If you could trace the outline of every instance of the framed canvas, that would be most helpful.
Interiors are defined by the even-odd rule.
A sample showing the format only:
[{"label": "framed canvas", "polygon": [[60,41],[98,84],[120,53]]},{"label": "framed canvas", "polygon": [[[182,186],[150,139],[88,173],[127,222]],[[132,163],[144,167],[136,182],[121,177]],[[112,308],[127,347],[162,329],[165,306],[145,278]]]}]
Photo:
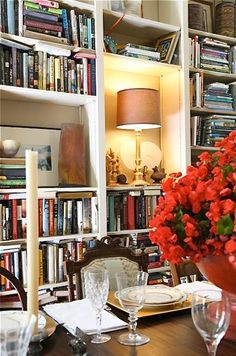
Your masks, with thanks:
[{"label": "framed canvas", "polygon": [[16,127],[6,126],[0,126],[1,135],[1,139],[14,139],[20,142],[21,144],[20,148],[15,157],[25,157],[25,150],[30,149],[34,151],[38,151],[38,181],[39,187],[49,187],[58,186],[58,154],[61,129],[35,128]]},{"label": "framed canvas", "polygon": [[177,32],[170,33],[167,35],[161,37],[157,40],[156,45],[157,52],[161,53],[160,54],[160,61],[163,62],[171,63],[176,46],[178,41],[179,35],[180,34],[178,30]]}]

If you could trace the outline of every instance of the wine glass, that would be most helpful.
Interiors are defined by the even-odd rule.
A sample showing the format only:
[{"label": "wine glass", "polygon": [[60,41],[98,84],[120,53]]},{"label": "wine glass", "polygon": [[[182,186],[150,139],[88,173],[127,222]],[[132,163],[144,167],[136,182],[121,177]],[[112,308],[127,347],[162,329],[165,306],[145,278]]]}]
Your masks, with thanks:
[{"label": "wine glass", "polygon": [[92,336],[91,343],[103,343],[109,341],[112,337],[109,335],[101,333],[102,311],[106,304],[108,296],[109,288],[109,276],[107,270],[88,270],[85,274],[85,292],[86,296],[91,302],[92,306],[96,313],[97,327],[97,334]]},{"label": "wine glass", "polygon": [[138,317],[137,316],[137,312],[143,307],[145,300],[145,294],[148,277],[148,273],[140,271],[138,272],[128,271],[125,273],[122,272],[115,274],[118,288],[117,296],[121,305],[129,314],[129,332],[120,335],[118,339],[121,344],[128,345],[143,345],[151,340],[146,336],[142,334],[138,334],[136,331]]},{"label": "wine glass", "polygon": [[34,326],[37,321],[36,315],[31,315],[26,311],[3,311],[0,315],[0,355],[5,356],[25,356],[27,353],[28,346],[32,335]]},{"label": "wine glass", "polygon": [[192,316],[193,321],[196,328],[204,340],[208,351],[208,356],[215,356],[218,345],[225,334],[227,329],[229,325],[230,317],[230,302],[227,296],[221,291],[215,291],[205,289],[207,290],[195,291],[192,295],[192,306],[191,310]]}]

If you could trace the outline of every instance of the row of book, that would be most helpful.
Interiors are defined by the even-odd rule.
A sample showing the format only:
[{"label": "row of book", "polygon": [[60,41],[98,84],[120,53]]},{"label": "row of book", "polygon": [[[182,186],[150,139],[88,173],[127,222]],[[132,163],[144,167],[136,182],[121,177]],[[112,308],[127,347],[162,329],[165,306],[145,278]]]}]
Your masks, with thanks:
[{"label": "row of book", "polygon": [[[45,50],[43,45],[36,44],[33,49],[29,46],[22,45],[10,40],[0,39],[0,57],[1,59],[0,84],[7,85],[29,88],[79,94],[96,95],[96,58],[94,54],[81,53],[77,53],[69,57],[64,55],[55,55],[47,53],[47,45]],[[66,52],[62,48],[61,53]],[[37,49],[42,48],[42,50]]]},{"label": "row of book", "polygon": [[131,57],[137,58],[154,61],[160,61],[160,54],[155,47],[152,47],[141,45],[129,43],[124,46],[118,51],[118,54]]},{"label": "row of book", "polygon": [[[84,192],[72,195],[73,199],[70,194],[62,193],[58,193],[58,198],[42,198],[38,199],[38,211],[39,233],[39,237],[45,237],[77,234],[94,233],[98,233],[98,207],[97,196],[93,196],[93,192]],[[26,199],[11,199],[7,200],[0,200],[0,241],[9,240],[26,239],[27,235],[27,218]]]},{"label": "row of book", "polygon": [[197,145],[204,146],[209,146],[214,147],[216,142],[221,140],[225,138],[232,130],[236,130],[236,116],[218,115],[212,115],[205,117],[195,116],[191,117],[191,142],[193,146]]},{"label": "row of book", "polygon": [[197,35],[196,34],[193,38],[189,38],[189,54],[190,66],[197,68],[200,68],[208,70],[216,71],[224,73],[236,73],[236,46],[229,47],[231,46],[225,42],[209,38],[202,38]]},{"label": "row of book", "polygon": [[54,42],[74,45],[72,46],[95,49],[95,20],[92,13],[73,8],[68,8],[62,3],[57,1],[41,0],[1,0],[0,30],[5,33],[39,39]]},{"label": "row of book", "polygon": [[[94,246],[94,241],[90,240],[86,242],[68,240],[68,241],[53,242],[47,243],[49,242],[40,243],[38,251],[39,263],[38,267],[39,275],[39,285],[58,283],[62,282],[66,280],[66,276],[64,275],[63,262],[68,258],[75,260],[81,260],[86,250]],[[27,287],[27,250],[22,245],[15,245],[13,246],[1,246],[0,253],[0,265],[8,270],[18,278],[22,283],[24,287]],[[0,276],[0,290],[3,291],[12,290],[13,288],[10,282],[2,276]]]},{"label": "row of book", "polygon": [[153,217],[158,198],[160,195],[160,189],[155,190],[139,191],[134,191],[112,192],[108,192],[107,197],[107,213],[108,219],[107,224],[107,228],[109,232],[124,230],[145,229],[149,227],[149,222]]},{"label": "row of book", "polygon": [[0,188],[6,188],[14,186],[15,187],[25,187],[26,183],[26,170],[25,159],[23,158],[14,158],[16,159],[8,158],[0,158]]}]

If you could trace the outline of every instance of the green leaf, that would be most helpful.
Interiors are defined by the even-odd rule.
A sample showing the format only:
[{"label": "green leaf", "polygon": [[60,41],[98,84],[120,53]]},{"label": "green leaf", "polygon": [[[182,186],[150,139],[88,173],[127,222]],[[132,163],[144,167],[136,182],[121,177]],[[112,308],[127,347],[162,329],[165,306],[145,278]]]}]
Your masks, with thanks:
[{"label": "green leaf", "polygon": [[224,166],[223,170],[224,174],[224,177],[226,177],[230,174],[229,173],[233,172],[233,168],[229,165],[225,166]]},{"label": "green leaf", "polygon": [[228,235],[232,234],[234,227],[234,225],[232,217],[229,215],[224,215],[226,216],[222,216],[220,220],[217,223],[217,230],[219,234],[224,235]]}]

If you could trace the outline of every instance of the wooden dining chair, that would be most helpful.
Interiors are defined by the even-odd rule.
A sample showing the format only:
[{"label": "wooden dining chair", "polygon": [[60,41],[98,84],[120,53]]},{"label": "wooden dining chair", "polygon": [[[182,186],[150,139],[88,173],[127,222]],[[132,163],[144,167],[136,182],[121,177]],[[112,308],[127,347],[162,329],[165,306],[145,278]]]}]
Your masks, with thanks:
[{"label": "wooden dining chair", "polygon": [[22,305],[22,309],[25,310],[27,310],[27,296],[22,284],[10,271],[1,266],[0,267],[0,275],[9,280],[10,282],[16,290],[17,292]]},{"label": "wooden dining chair", "polygon": [[88,250],[84,256],[83,260],[75,261],[68,259],[64,262],[64,271],[68,281],[69,301],[73,301],[75,299],[83,299],[85,295],[84,281],[85,283],[85,272],[89,269],[107,269],[109,273],[109,286],[110,290],[116,290],[115,272],[117,272],[134,270],[135,271],[141,270],[147,272],[148,260],[148,255],[142,251],[140,254],[136,254],[129,248],[121,246],[121,240],[119,237],[113,238],[106,236],[100,240],[96,240],[96,244],[94,248]]},{"label": "wooden dining chair", "polygon": [[201,273],[195,263],[194,263],[190,260],[186,259],[180,264],[170,264],[171,274],[172,278],[173,286],[175,286],[181,283],[181,278],[185,277],[187,280],[187,282],[191,282],[194,280],[202,280],[203,278],[202,274]]}]

